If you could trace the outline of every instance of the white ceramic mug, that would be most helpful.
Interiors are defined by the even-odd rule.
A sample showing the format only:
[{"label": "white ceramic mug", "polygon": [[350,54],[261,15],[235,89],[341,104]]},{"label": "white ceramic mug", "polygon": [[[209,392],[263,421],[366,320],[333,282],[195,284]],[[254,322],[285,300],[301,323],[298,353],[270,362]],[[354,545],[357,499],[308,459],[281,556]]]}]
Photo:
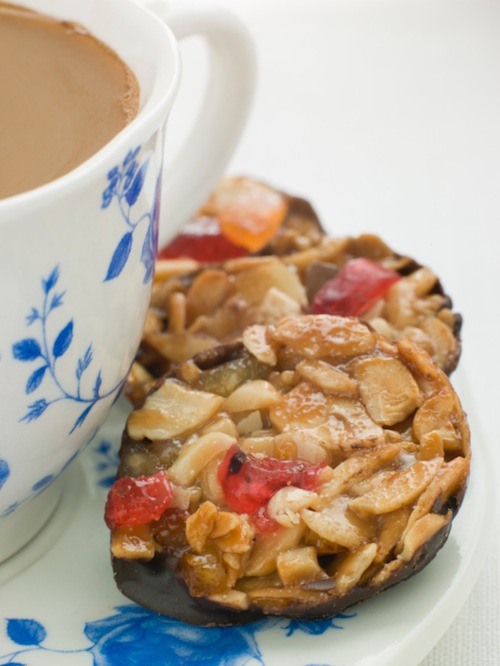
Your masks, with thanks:
[{"label": "white ceramic mug", "polygon": [[[136,118],[93,157],[68,174],[41,187],[0,201],[0,563],[17,551],[41,529],[53,511],[60,495],[62,473],[95,434],[119,393],[138,347],[149,299],[157,244],[159,215],[163,241],[198,207],[219,179],[245,124],[254,88],[254,52],[246,29],[233,16],[212,7],[156,0],[142,5],[130,0],[23,0],[23,5],[58,18],[82,23],[92,34],[113,48],[137,75],[141,92],[141,108]],[[185,146],[169,169],[164,167],[164,138],[167,120],[179,86],[180,66],[177,40],[197,33],[205,37],[209,46],[210,62],[207,96]]]}]

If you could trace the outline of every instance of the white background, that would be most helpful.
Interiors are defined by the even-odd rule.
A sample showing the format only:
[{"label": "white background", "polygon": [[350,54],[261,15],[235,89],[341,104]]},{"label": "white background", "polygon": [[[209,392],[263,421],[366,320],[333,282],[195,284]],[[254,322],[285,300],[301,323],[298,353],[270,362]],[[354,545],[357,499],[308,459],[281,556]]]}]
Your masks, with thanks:
[{"label": "white background", "polygon": [[[471,418],[474,456],[488,457],[498,485],[500,478],[500,388],[500,294],[500,2],[479,0],[219,0],[247,24],[256,45],[259,73],[255,102],[243,138],[226,172],[231,175],[249,175],[311,200],[326,227],[337,236],[377,232],[394,250],[410,255],[434,269],[464,319],[462,360],[453,380]],[[500,558],[498,544],[500,524],[492,509],[490,518],[493,537],[483,572],[466,606],[421,666],[498,666],[500,662]],[[175,127],[185,125],[196,104],[200,73],[192,75],[197,67],[198,45],[186,43],[182,48],[187,77],[171,122],[170,146],[182,140]]]}]

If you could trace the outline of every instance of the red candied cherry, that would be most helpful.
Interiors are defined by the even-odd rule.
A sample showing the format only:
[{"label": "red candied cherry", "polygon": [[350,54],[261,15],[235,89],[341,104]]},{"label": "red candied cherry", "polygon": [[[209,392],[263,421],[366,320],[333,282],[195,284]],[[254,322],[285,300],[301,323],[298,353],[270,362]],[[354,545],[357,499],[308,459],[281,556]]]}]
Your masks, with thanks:
[{"label": "red candied cherry", "polygon": [[200,262],[211,263],[248,255],[249,251],[243,247],[236,245],[223,234],[219,221],[214,217],[204,216],[188,222],[166,247],[159,251],[158,259],[169,259],[183,257],[188,257]]},{"label": "red candied cherry", "polygon": [[[293,486],[308,490],[314,490],[318,484],[318,478],[326,463],[311,465],[302,461],[284,460],[268,457],[262,459],[246,453],[235,444],[228,451],[218,469],[218,479],[223,491],[225,503],[234,511],[240,514],[245,513],[251,515],[260,510],[278,490],[286,486]],[[257,516],[263,518],[262,512]]]},{"label": "red candied cherry", "polygon": [[384,296],[391,285],[398,281],[402,277],[397,273],[371,260],[364,258],[356,258],[347,262],[334,277],[327,281],[318,291],[315,295],[312,302],[312,309],[315,314],[327,314],[345,316],[359,316],[368,311],[375,303],[379,299]]},{"label": "red candied cherry", "polygon": [[161,471],[152,475],[135,477],[123,477],[115,481],[108,494],[105,510],[105,522],[111,530],[126,526],[142,525],[159,519],[172,500],[173,494],[173,488],[166,471]]}]

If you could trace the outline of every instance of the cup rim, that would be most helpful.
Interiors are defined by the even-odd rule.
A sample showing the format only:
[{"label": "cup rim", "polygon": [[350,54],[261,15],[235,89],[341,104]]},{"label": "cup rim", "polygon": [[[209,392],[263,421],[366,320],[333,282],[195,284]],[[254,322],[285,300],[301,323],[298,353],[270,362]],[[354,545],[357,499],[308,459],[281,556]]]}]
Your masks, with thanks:
[{"label": "cup rim", "polygon": [[[146,6],[132,0],[128,0],[128,5],[150,21],[154,28],[157,41],[165,56],[169,55],[173,70],[170,82],[158,99],[139,110],[138,114],[110,140],[95,153],[66,174],[37,187],[0,199],[0,226],[8,220],[3,218],[12,212],[18,213],[27,208],[44,204],[49,200],[62,196],[77,183],[89,180],[97,167],[106,163],[119,146],[130,147],[134,144],[134,135],[152,133],[158,129],[166,118],[174,100],[180,84],[181,73],[180,56],[177,40],[168,25]],[[165,77],[164,65],[159,61],[157,79]]]}]

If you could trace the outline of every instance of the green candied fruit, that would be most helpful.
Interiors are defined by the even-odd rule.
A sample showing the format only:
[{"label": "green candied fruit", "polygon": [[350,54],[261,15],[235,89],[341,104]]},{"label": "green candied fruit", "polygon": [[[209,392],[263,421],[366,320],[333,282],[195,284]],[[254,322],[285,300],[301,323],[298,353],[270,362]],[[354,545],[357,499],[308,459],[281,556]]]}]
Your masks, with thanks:
[{"label": "green candied fruit", "polygon": [[212,368],[203,371],[193,385],[193,388],[199,389],[225,397],[229,396],[237,387],[246,382],[258,379],[266,379],[270,373],[271,369],[267,366],[248,354],[243,355],[225,362]]}]

